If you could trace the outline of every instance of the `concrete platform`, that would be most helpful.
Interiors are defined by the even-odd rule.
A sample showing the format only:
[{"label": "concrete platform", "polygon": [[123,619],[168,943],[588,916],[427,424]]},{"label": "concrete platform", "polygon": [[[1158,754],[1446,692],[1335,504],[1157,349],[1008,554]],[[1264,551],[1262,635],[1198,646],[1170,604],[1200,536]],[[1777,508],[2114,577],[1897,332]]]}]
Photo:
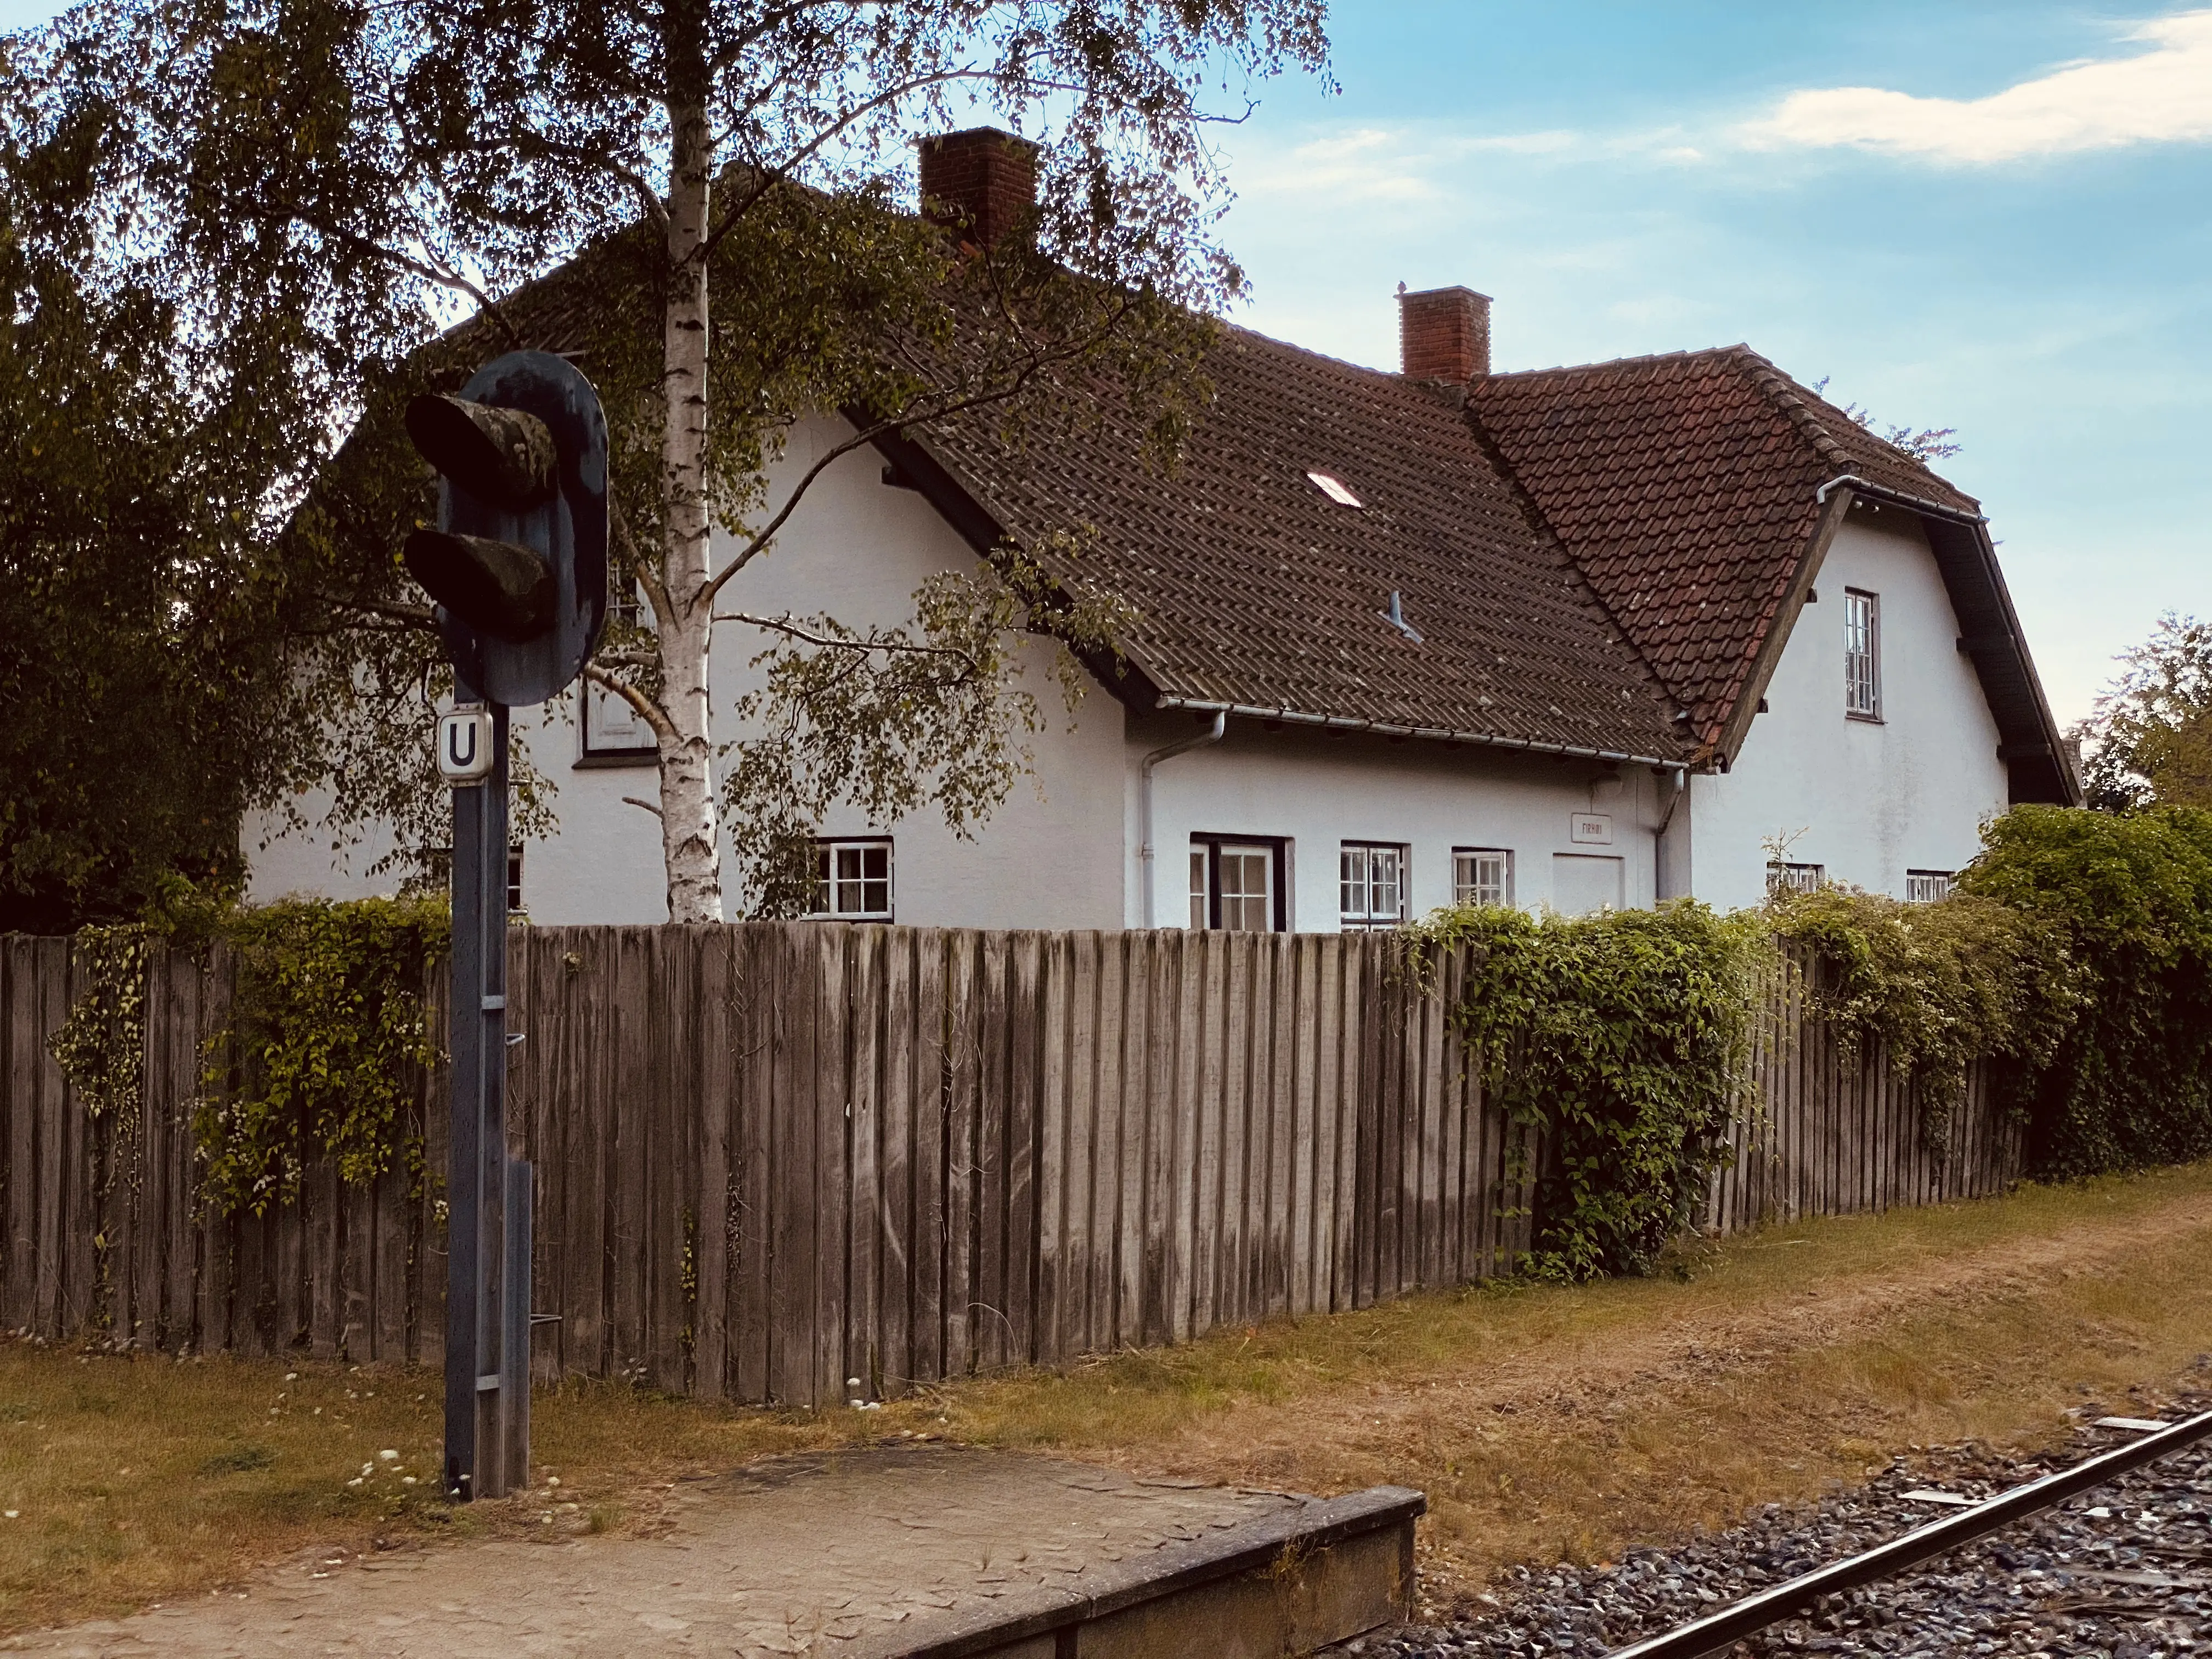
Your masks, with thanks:
[{"label": "concrete platform", "polygon": [[1388,1486],[1330,1500],[1151,1480],[1056,1460],[916,1444],[775,1459],[677,1487],[656,1536],[472,1543],[335,1565],[328,1559],[297,1565],[248,1589],[135,1616],[14,1638],[8,1650],[112,1659],[144,1656],[411,1655],[515,1659],[540,1655],[836,1655],[855,1659],[1123,1659],[1193,1653],[1212,1659],[1273,1659],[1304,1653],[1406,1616],[1412,1590],[1413,1522],[1425,1505],[1419,1492]]}]

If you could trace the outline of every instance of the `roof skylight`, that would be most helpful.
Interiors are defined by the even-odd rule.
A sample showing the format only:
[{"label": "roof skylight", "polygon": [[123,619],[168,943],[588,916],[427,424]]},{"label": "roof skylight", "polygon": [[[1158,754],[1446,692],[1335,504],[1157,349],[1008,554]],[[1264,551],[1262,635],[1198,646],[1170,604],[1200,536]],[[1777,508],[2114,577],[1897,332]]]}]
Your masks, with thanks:
[{"label": "roof skylight", "polygon": [[1306,477],[1331,500],[1341,505],[1357,508],[1364,506],[1362,501],[1341,481],[1332,475],[1316,471],[1307,471]]}]

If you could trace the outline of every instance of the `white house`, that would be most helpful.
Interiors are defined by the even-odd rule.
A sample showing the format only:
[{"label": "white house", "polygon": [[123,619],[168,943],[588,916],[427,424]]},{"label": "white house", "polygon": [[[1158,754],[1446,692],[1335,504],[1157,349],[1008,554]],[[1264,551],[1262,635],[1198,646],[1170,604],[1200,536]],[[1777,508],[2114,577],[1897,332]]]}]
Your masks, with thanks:
[{"label": "white house", "polygon": [[[1151,468],[1127,416],[1108,401],[1077,440],[1010,450],[985,422],[889,441],[835,463],[744,582],[744,608],[895,625],[927,577],[1054,530],[1093,530],[1092,571],[1134,605],[1138,621],[1076,714],[1036,739],[1036,773],[969,842],[927,817],[874,825],[848,814],[825,826],[826,914],[918,924],[1004,927],[1211,927],[1326,932],[1393,923],[1461,899],[1580,911],[1691,894],[1725,908],[1757,902],[1770,879],[1841,880],[1905,897],[1935,896],[1976,850],[1979,823],[2014,801],[2077,802],[2078,784],[2037,679],[1977,503],[1742,346],[1521,374],[1491,372],[1486,297],[1461,288],[1401,295],[1401,369],[1372,371],[1230,328],[1207,364],[1216,398],[1171,475]],[[523,849],[519,896],[539,922],[649,922],[665,919],[657,822],[632,803],[654,795],[652,753],[620,706],[575,693],[520,726],[558,790],[559,834]],[[281,837],[253,855],[254,892],[364,893],[375,844],[339,860],[314,836]],[[720,733],[728,733],[754,644],[732,628],[715,647]],[[793,479],[849,427],[826,415],[799,431],[777,475]]]}]

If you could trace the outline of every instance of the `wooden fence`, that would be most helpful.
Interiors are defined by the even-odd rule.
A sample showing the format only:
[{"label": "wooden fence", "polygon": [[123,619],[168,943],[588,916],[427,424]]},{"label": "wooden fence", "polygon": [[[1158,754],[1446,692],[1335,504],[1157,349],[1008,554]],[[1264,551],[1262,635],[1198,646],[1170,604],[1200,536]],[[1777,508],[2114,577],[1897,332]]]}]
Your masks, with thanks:
[{"label": "wooden fence", "polygon": [[[1505,1267],[1527,1242],[1525,1170],[1542,1154],[1483,1102],[1445,1016],[1458,990],[1452,963],[1426,995],[1406,983],[1388,937],[1163,933],[1012,933],[800,924],[515,930],[509,938],[510,1132],[537,1166],[535,1307],[561,1316],[536,1338],[539,1374],[622,1375],[697,1395],[796,1403],[885,1393],[978,1369],[1181,1340],[1221,1325],[1363,1306],[1414,1287],[1470,1281]],[[88,1116],[46,1049],[74,994],[68,940],[1,939],[0,1324],[53,1337],[94,1330],[125,1344],[439,1363],[445,1268],[438,1199],[396,1174],[362,1191],[311,1169],[302,1202],[260,1218],[216,1218],[198,1201],[189,1121],[204,1041],[225,1024],[230,962],[156,952],[150,971],[146,1110],[132,1125]],[[1735,1127],[1735,1164],[1715,1179],[1711,1218],[1723,1227],[1995,1191],[2014,1177],[2021,1151],[1978,1082],[1937,1151],[1924,1146],[1917,1107],[1875,1054],[1850,1057],[1804,1012],[1802,963],[1778,981],[1763,1015],[1754,1072],[1759,1106]],[[443,1078],[427,1076],[417,1096],[431,1169],[443,1170]],[[447,994],[441,969],[427,988],[441,1031]]]}]

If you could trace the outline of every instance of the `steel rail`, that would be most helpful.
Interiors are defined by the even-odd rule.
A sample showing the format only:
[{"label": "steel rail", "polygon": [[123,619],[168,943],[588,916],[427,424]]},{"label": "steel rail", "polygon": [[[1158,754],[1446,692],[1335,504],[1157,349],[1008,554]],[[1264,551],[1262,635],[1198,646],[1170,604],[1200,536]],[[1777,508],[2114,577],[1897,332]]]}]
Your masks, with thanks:
[{"label": "steel rail", "polygon": [[1888,1577],[2093,1488],[2212,1436],[2212,1411],[2143,1435],[2140,1439],[1930,1522],[1880,1546],[1757,1593],[1677,1629],[1611,1651],[1605,1659],[1698,1659],[1809,1608],[1824,1596]]}]

